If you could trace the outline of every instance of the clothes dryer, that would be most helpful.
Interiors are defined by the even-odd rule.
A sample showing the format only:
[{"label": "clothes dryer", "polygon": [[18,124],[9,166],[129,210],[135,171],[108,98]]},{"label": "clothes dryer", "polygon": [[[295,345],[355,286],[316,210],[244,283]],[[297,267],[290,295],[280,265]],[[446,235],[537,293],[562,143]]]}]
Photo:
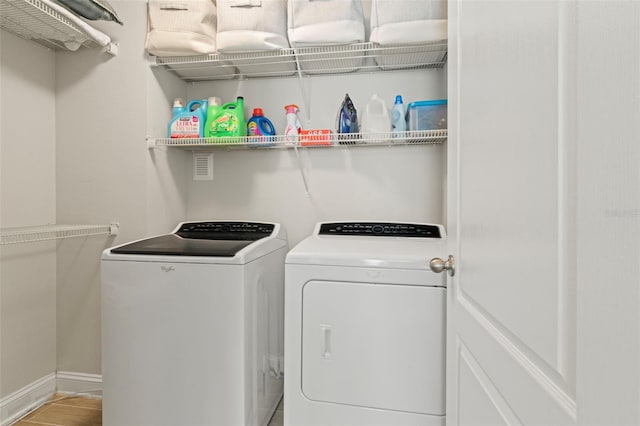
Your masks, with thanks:
[{"label": "clothes dryer", "polygon": [[404,223],[370,222],[342,222],[338,223],[319,223],[311,236],[302,241],[287,254],[285,269],[285,367],[284,426],[326,426],[330,425],[393,426],[402,425],[441,426],[445,425],[445,333],[446,291],[444,274],[435,274],[429,270],[429,260],[445,251],[445,231],[443,225]]},{"label": "clothes dryer", "polygon": [[211,221],[180,223],[173,233],[133,242],[105,250],[102,257],[102,330],[103,396],[103,422],[104,426],[217,425],[266,425],[282,397],[284,260],[287,250],[286,233],[279,224],[269,223]]}]

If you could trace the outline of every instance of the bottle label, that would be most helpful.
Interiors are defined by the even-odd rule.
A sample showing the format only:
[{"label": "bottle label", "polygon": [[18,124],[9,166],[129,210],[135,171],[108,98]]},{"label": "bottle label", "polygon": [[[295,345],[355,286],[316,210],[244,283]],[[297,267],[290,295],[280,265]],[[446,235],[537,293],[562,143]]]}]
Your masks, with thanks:
[{"label": "bottle label", "polygon": [[255,121],[250,121],[247,126],[247,134],[250,136],[258,136],[262,135],[262,132],[261,132],[257,122]]},{"label": "bottle label", "polygon": [[314,129],[310,130],[300,130],[300,146],[328,146],[332,145],[332,133],[330,129]]},{"label": "bottle label", "polygon": [[232,133],[237,131],[239,125],[237,117],[232,115],[224,114],[216,119],[212,124],[212,133]]},{"label": "bottle label", "polygon": [[187,116],[185,117],[181,117],[173,122],[170,127],[170,138],[200,138],[200,122],[197,116]]}]

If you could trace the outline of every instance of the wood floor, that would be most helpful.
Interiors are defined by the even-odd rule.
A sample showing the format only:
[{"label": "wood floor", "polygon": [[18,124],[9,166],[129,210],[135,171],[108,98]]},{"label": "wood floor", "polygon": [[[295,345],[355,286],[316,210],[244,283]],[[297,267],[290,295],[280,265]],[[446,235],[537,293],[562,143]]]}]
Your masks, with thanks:
[{"label": "wood floor", "polygon": [[[77,397],[71,397],[61,394],[57,394],[46,404],[14,424],[16,426],[102,426],[102,400]],[[283,406],[281,401],[268,426],[283,426]]]},{"label": "wood floor", "polygon": [[69,397],[62,394],[56,394],[49,402],[16,423],[15,426],[33,426],[37,425],[58,426],[98,426],[102,425],[102,403],[101,399],[93,399],[77,397]]}]

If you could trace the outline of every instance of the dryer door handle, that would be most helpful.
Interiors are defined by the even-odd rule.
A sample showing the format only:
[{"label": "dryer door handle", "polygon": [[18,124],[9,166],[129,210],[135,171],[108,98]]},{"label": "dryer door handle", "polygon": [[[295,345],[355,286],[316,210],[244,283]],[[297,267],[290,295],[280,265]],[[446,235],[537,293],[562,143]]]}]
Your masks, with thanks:
[{"label": "dryer door handle", "polygon": [[322,346],[321,349],[321,356],[326,359],[330,359],[332,355],[331,338],[331,333],[332,327],[329,325],[320,325]]}]

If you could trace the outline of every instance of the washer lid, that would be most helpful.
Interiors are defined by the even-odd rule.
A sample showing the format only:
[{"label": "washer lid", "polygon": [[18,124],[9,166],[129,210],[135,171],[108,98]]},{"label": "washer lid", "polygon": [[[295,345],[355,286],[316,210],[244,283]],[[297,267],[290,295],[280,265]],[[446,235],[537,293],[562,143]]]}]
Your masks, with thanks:
[{"label": "washer lid", "polygon": [[[139,240],[108,249],[103,254],[103,259],[115,259],[122,255],[126,255],[127,260],[143,260],[138,258],[153,256],[163,256],[175,259],[186,257],[197,257],[208,263],[218,258],[225,263],[244,263],[286,245],[286,235],[278,224],[271,223],[207,221],[209,222],[188,222],[179,224],[172,234],[167,234]],[[170,261],[158,257],[155,260]]]},{"label": "washer lid", "polygon": [[[302,241],[289,252],[286,259],[286,264],[323,265],[402,269],[429,270],[429,260],[434,257],[440,257],[446,254],[447,249],[444,229],[443,225],[381,222],[341,222],[339,223],[319,223],[316,227],[314,234]],[[340,227],[340,231],[333,233],[326,231]],[[415,229],[420,229],[419,236],[413,236]],[[373,230],[382,225],[382,231],[378,233]],[[398,231],[394,236],[393,230]],[[353,228],[357,231],[352,233]],[[351,227],[346,225],[356,225]]]},{"label": "washer lid", "polygon": [[142,240],[112,249],[111,252],[117,254],[161,255],[174,256],[203,256],[232,257],[242,249],[254,241],[238,240],[217,240],[207,239],[185,238],[175,234],[168,234]]}]

